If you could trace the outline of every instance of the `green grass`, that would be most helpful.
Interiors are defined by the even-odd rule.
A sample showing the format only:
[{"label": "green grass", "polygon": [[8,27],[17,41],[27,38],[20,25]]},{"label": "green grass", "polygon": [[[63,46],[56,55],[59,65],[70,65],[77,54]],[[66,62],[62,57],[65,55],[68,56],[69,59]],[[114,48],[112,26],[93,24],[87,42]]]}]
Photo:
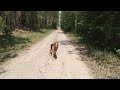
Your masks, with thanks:
[{"label": "green grass", "polygon": [[[13,39],[9,39],[11,40],[4,42],[6,41],[2,41],[5,39],[1,40],[3,39],[1,37],[0,46],[0,61],[3,61],[9,59],[7,58],[11,58],[17,56],[19,52],[20,52],[28,47],[29,47],[33,44],[40,40],[41,40],[51,33],[53,30],[48,30],[44,29],[44,30],[41,31],[43,32],[32,32],[20,30],[16,31],[13,32],[13,36],[11,38]],[[7,42],[7,46],[5,46],[6,44]]]},{"label": "green grass", "polygon": [[[84,61],[88,66],[90,68],[93,70],[93,75],[94,73],[95,78],[100,79],[120,79],[120,58],[116,55],[111,52],[109,52],[106,50],[99,50],[96,48],[84,43],[84,44],[80,42],[82,42],[81,37],[76,36],[76,35],[71,33],[67,33],[68,38],[75,42],[77,42],[77,44],[81,46],[84,45],[85,45],[86,48],[85,48],[87,51],[88,52],[83,55],[80,55],[82,59],[83,57]],[[84,51],[85,50],[81,51],[84,52]]]},{"label": "green grass", "polygon": [[79,43],[80,39],[82,38],[80,37],[79,37],[75,34],[71,32],[69,32],[65,35],[67,35],[67,37],[73,41],[76,41],[74,42]]}]

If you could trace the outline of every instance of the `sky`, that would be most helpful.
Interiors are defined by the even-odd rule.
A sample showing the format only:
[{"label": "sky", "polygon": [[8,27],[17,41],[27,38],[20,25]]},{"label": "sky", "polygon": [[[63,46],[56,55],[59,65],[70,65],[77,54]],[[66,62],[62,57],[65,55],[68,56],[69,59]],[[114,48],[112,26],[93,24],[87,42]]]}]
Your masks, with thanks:
[{"label": "sky", "polygon": [[60,26],[61,16],[61,11],[59,11],[59,24]]}]

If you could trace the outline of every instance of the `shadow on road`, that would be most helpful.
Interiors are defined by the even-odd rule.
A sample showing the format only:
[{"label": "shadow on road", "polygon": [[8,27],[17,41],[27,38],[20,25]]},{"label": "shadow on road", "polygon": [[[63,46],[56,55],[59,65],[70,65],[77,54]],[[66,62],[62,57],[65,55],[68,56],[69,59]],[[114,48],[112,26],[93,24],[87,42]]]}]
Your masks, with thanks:
[{"label": "shadow on road", "polygon": [[87,49],[86,51],[85,46],[79,44],[78,46],[78,43],[73,41],[67,40],[62,40],[64,41],[59,41],[60,44],[67,46],[67,45],[71,45],[75,47],[76,48],[72,51],[70,50],[69,49],[68,54],[74,54],[74,51],[78,50],[76,51],[78,51],[78,55],[86,55],[87,53]]},{"label": "shadow on road", "polygon": [[68,40],[62,40],[64,41],[59,41],[60,44],[65,45],[71,45],[71,42]]}]

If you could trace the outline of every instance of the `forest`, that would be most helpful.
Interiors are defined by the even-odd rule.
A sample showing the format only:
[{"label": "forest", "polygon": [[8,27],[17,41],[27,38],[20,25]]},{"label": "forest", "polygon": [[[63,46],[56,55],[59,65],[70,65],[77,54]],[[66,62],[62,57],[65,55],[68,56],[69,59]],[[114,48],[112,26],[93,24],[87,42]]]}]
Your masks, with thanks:
[{"label": "forest", "polygon": [[[38,32],[42,32],[43,29],[55,29],[59,26],[61,27],[63,31],[68,32],[74,33],[76,35],[81,37],[79,41],[95,48],[96,49],[100,50],[104,50],[120,55],[120,13],[119,11],[62,11],[61,17],[60,17],[59,16],[59,11],[0,11],[0,47],[2,51],[6,50],[6,48],[11,47],[13,47],[17,41],[16,37],[13,35],[16,30],[20,30],[21,29],[25,31]],[[62,21],[58,23],[59,19],[59,17],[61,20]],[[58,24],[60,23],[61,25]]]},{"label": "forest", "polygon": [[62,12],[61,21],[61,28],[66,32],[71,32],[77,35],[77,36],[81,36],[81,40],[80,41],[87,44],[91,46],[95,46],[93,47],[100,50],[105,50],[119,54],[120,54],[120,12],[118,11],[64,11]]},{"label": "forest", "polygon": [[[67,37],[71,37],[72,41],[74,41],[75,44],[79,45],[79,48],[76,49],[80,52],[80,56],[84,59],[83,60],[91,69],[95,71],[95,76],[98,78],[111,78],[116,79],[120,78],[120,38],[120,11],[62,11],[61,18],[61,27],[64,32],[69,36]],[[80,49],[83,47],[85,47],[84,49]]]},{"label": "forest", "polygon": [[0,60],[2,60],[6,58],[7,57],[14,57],[16,52],[15,52],[18,48],[21,49],[26,45],[24,44],[30,43],[30,37],[34,42],[34,39],[39,39],[39,35],[40,37],[43,35],[39,33],[44,33],[44,31],[44,29],[48,30],[46,31],[45,32],[47,32],[51,29],[56,29],[57,25],[58,17],[58,11],[0,11]]}]

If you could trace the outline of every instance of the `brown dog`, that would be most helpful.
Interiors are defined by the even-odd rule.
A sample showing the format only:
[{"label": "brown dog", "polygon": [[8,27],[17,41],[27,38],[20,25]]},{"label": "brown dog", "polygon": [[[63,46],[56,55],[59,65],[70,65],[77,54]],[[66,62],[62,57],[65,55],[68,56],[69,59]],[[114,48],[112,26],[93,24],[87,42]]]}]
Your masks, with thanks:
[{"label": "brown dog", "polygon": [[52,44],[51,43],[50,50],[50,54],[52,57],[52,58],[56,59],[57,57],[56,53],[58,48],[58,43],[56,42]]}]

